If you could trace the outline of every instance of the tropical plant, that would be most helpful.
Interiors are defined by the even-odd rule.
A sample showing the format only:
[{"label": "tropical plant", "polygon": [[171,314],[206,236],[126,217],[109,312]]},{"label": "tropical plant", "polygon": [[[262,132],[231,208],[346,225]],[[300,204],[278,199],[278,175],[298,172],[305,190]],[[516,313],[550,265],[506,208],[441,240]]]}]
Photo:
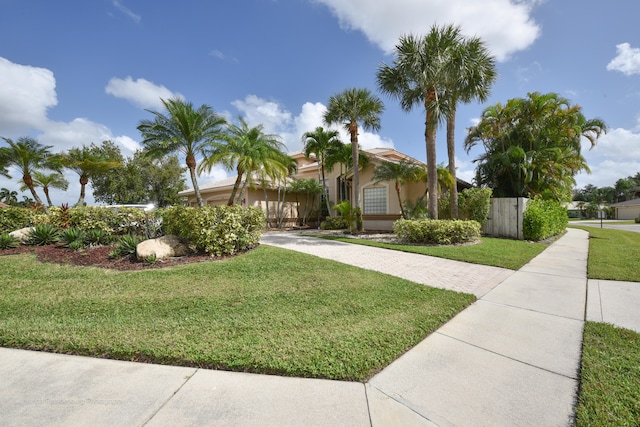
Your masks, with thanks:
[{"label": "tropical plant", "polygon": [[136,255],[137,245],[142,241],[139,237],[132,235],[125,235],[120,237],[114,248],[109,255],[112,258],[128,257],[132,257]]},{"label": "tropical plant", "polygon": [[215,141],[219,141],[223,137],[226,120],[222,117],[216,114],[210,106],[204,104],[196,110],[192,104],[180,99],[170,99],[161,101],[167,111],[167,115],[155,111],[147,110],[155,116],[154,120],[142,120],[137,127],[143,138],[142,144],[145,148],[145,153],[152,158],[161,158],[169,154],[180,153],[184,154],[186,158],[186,164],[189,171],[197,202],[199,207],[205,206],[196,179],[197,155],[204,156],[205,152]]},{"label": "tropical plant", "polygon": [[418,105],[423,106],[425,111],[425,137],[428,171],[428,207],[430,218],[438,219],[437,163],[436,152],[436,132],[438,124],[448,117],[452,106],[447,97],[448,91],[454,84],[461,67],[461,49],[465,41],[459,27],[451,25],[440,27],[434,24],[427,35],[417,37],[412,34],[401,36],[395,50],[396,57],[392,66],[382,64],[377,73],[378,85],[381,91],[399,100],[402,109],[408,112]]},{"label": "tropical plant", "polygon": [[349,232],[354,233],[352,232],[357,231],[357,225],[356,223],[360,214],[360,208],[354,208],[348,200],[344,200],[334,206],[336,210],[342,217],[348,225]]},{"label": "tropical plant", "polygon": [[22,137],[15,142],[8,138],[3,138],[9,147],[0,147],[0,164],[16,168],[22,176],[22,181],[30,191],[35,201],[38,205],[43,206],[46,213],[49,212],[47,206],[43,204],[40,198],[36,192],[32,175],[36,170],[47,169],[58,171],[61,169],[60,160],[59,156],[53,155],[50,150],[53,146],[45,146],[37,142],[34,138]]},{"label": "tropical plant", "polygon": [[6,188],[2,188],[1,190],[0,188],[0,201],[1,201],[8,205],[14,204],[18,202],[17,197],[18,193],[15,191],[10,190]]},{"label": "tropical plant", "polygon": [[319,180],[322,184],[323,196],[326,204],[327,212],[331,215],[331,209],[327,192],[327,185],[325,177],[326,161],[327,157],[332,150],[343,145],[339,138],[339,131],[328,131],[321,127],[317,127],[313,132],[307,132],[303,134],[302,138],[304,142],[304,154],[309,159],[312,153],[317,158],[319,173]]},{"label": "tropical plant", "polygon": [[378,183],[382,181],[387,181],[394,182],[397,196],[401,211],[402,218],[407,219],[407,215],[405,211],[403,202],[401,196],[401,187],[408,182],[417,182],[421,177],[422,167],[409,160],[402,159],[398,162],[385,161],[375,167],[373,178],[374,183]]},{"label": "tropical plant", "polygon": [[290,170],[291,158],[282,151],[286,148],[278,135],[264,133],[262,124],[251,128],[242,116],[238,125],[233,124],[228,127],[227,134],[221,137],[221,142],[213,143],[206,151],[206,157],[200,166],[199,171],[210,171],[214,165],[221,164],[231,170],[236,169],[237,176],[227,205],[239,204],[248,185],[253,183],[255,173],[260,172],[261,176],[266,176],[274,181],[279,177],[286,176]]},{"label": "tropical plant", "polygon": [[0,233],[0,250],[10,249],[18,247],[20,244],[20,240],[17,238],[13,236],[8,233]]},{"label": "tropical plant", "polygon": [[80,177],[79,181],[81,186],[79,199],[75,206],[83,206],[85,197],[85,188],[88,183],[90,178],[97,175],[103,174],[113,169],[121,166],[121,164],[110,160],[100,155],[90,148],[91,147],[83,146],[80,148],[72,148],[64,156],[65,167],[77,173]]},{"label": "tropical plant", "polygon": [[[348,199],[346,188],[346,172],[353,168],[353,156],[352,149],[350,144],[338,144],[335,146],[331,147],[326,154],[325,165],[327,171],[332,172],[338,163],[340,166],[340,173],[338,178],[340,183],[337,193],[337,200],[344,200]],[[358,152],[358,160],[359,170],[361,171],[367,168],[371,161],[368,155],[364,151],[360,150]]]},{"label": "tropical plant", "polygon": [[491,187],[496,197],[533,197],[538,195],[546,199],[569,201],[575,184],[574,176],[581,171],[590,171],[581,152],[581,138],[585,138],[594,146],[601,134],[607,132],[606,124],[600,119],[587,120],[582,113],[581,108],[556,94],[529,93],[527,98],[510,99],[505,106],[499,103],[484,110],[479,124],[470,129],[464,144],[467,152],[480,143],[486,152],[477,158],[476,181],[478,185]]},{"label": "tropical plant", "polygon": [[53,244],[58,242],[59,238],[59,231],[57,227],[52,224],[45,223],[43,224],[38,224],[30,230],[27,236],[27,244],[34,246],[40,246]]},{"label": "tropical plant", "polygon": [[84,235],[83,231],[74,227],[73,227],[60,231],[59,236],[59,241],[62,245],[62,246],[70,248],[73,242],[80,242],[84,244],[83,239],[84,239]]},{"label": "tropical plant", "polygon": [[[63,175],[62,173],[56,172],[48,174],[38,171],[34,171],[32,176],[34,187],[42,187],[44,193],[49,207],[53,206],[50,196],[49,189],[51,188],[60,189],[64,191],[68,190],[69,183]],[[22,180],[23,184],[20,188],[21,192],[28,188]]]},{"label": "tropical plant", "polygon": [[[366,130],[380,130],[380,116],[384,110],[384,106],[381,100],[367,89],[352,88],[330,97],[324,117],[324,122],[329,125],[334,124],[342,125],[349,132],[352,152],[353,170],[352,192],[353,204],[357,209],[360,205],[359,192],[359,151],[358,136],[359,126]],[[356,230],[362,230],[362,219],[359,208],[356,212]]]},{"label": "tropical plant", "polygon": [[[322,187],[319,182],[312,178],[293,180],[290,186],[290,191],[296,195],[296,201],[298,205],[298,210],[300,209],[300,202],[298,198],[299,195],[304,196],[304,207],[300,219],[302,227],[306,224],[315,204],[316,196],[322,193],[323,191]],[[300,210],[297,214],[300,215]]]},{"label": "tropical plant", "polygon": [[85,243],[91,246],[98,246],[102,245],[107,244],[111,241],[111,236],[101,229],[88,229],[84,234],[83,238]]}]

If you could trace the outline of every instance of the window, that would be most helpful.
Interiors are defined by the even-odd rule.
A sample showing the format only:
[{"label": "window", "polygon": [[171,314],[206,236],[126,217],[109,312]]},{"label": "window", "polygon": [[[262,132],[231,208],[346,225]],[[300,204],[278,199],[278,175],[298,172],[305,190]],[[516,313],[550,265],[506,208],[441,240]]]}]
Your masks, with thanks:
[{"label": "window", "polygon": [[364,203],[364,214],[387,214],[387,189],[384,187],[375,187],[371,188],[367,188],[363,189]]}]

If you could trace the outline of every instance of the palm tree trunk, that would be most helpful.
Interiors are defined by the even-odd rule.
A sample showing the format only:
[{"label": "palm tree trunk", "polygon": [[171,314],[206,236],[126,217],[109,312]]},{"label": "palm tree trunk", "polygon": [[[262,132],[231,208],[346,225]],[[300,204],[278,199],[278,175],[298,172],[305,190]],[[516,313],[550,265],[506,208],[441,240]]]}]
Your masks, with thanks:
[{"label": "palm tree trunk", "polygon": [[232,205],[234,204],[235,199],[238,189],[240,186],[242,178],[242,173],[238,168],[237,173],[237,177],[233,187],[232,192],[228,201],[227,205],[231,206]]},{"label": "palm tree trunk", "polygon": [[360,209],[359,196],[359,158],[358,135],[358,128],[356,122],[351,122],[349,128],[351,138],[352,152],[353,174],[352,189],[353,205],[356,215],[356,231],[362,231],[363,227],[362,214]]},{"label": "palm tree trunk", "polygon": [[49,207],[52,207],[53,205],[50,198],[49,194],[49,190],[48,187],[43,187],[43,191],[45,194],[47,201]]},{"label": "palm tree trunk", "polygon": [[186,157],[186,163],[189,170],[190,176],[192,182],[197,203],[199,207],[203,207],[204,203],[201,195],[196,176],[196,161],[194,155],[190,153]]},{"label": "palm tree trunk", "polygon": [[26,174],[24,175],[23,176],[23,181],[27,186],[29,189],[37,205],[42,206],[43,206],[45,212],[48,216],[49,212],[48,207],[45,205],[37,194],[33,185],[33,180],[31,176],[32,175]]},{"label": "palm tree trunk", "polygon": [[85,189],[86,185],[88,182],[88,176],[82,175],[81,174],[80,181],[79,181],[81,185],[80,192],[80,196],[77,203],[76,202],[76,206],[83,206],[85,202]]},{"label": "palm tree trunk", "polygon": [[327,189],[325,184],[326,182],[324,166],[324,161],[323,159],[321,166],[322,179],[322,183],[323,195],[325,200],[327,211],[329,216],[331,216],[331,211],[330,204],[328,196]]},{"label": "palm tree trunk", "polygon": [[[428,181],[427,186],[429,195],[428,196],[428,211],[430,219],[438,219],[438,191],[436,153],[436,123],[434,123],[434,113],[429,109],[427,109],[425,128],[425,135],[427,158],[427,173]],[[430,101],[427,101],[425,106],[428,107]]]},{"label": "palm tree trunk", "polygon": [[447,119],[447,147],[449,163],[448,167],[454,181],[454,185],[450,190],[450,214],[452,219],[458,219],[459,215],[458,208],[458,197],[455,158],[455,109],[452,110]]},{"label": "palm tree trunk", "polygon": [[400,187],[400,185],[397,181],[395,184],[395,188],[396,190],[399,203],[402,217],[403,219],[407,219],[406,218],[405,210],[404,210],[401,198]]}]

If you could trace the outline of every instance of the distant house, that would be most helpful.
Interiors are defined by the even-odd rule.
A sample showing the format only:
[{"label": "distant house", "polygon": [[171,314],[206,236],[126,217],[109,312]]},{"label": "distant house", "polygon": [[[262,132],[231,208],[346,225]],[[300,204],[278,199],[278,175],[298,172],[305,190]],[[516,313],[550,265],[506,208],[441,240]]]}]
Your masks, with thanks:
[{"label": "distant house", "polygon": [[[360,200],[363,216],[364,228],[368,230],[390,230],[394,221],[402,217],[394,182],[373,182],[373,175],[375,166],[385,161],[398,162],[404,159],[424,166],[423,162],[390,148],[378,148],[363,151],[370,157],[370,164],[360,172]],[[331,207],[343,200],[352,200],[352,182],[353,172],[337,164],[331,172],[325,171],[325,184]],[[241,206],[258,206],[266,209],[271,219],[275,217],[279,199],[278,186],[273,183],[257,184],[254,178],[254,184],[246,189]],[[200,186],[201,195],[206,204],[211,205],[226,204],[230,196],[236,176]],[[293,179],[312,178],[321,182],[321,178],[318,161],[313,157],[307,159],[302,152],[289,153],[298,162],[298,169]],[[291,193],[287,193],[284,201],[288,226],[295,225],[298,221],[299,212],[303,212],[304,208],[303,202]],[[426,192],[426,183],[407,183],[401,187],[401,200],[414,202]],[[186,198],[188,205],[196,206],[195,192],[191,189],[178,193]],[[459,189],[471,187],[471,185],[459,179],[458,185]],[[318,215],[312,215],[312,220]]]},{"label": "distant house", "polygon": [[610,207],[615,209],[615,219],[626,220],[632,220],[636,218],[640,217],[640,198],[637,198],[629,200],[610,205]]}]

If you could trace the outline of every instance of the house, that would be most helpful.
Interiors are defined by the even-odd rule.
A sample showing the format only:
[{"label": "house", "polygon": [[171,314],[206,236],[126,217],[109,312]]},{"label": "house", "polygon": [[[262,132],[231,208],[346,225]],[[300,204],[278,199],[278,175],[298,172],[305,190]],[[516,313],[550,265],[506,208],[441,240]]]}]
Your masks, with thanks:
[{"label": "house", "polygon": [[[391,230],[394,221],[402,216],[394,182],[373,182],[374,167],[385,161],[398,162],[404,159],[424,166],[424,163],[392,148],[377,148],[363,151],[368,155],[370,161],[367,167],[360,171],[359,198],[363,216],[363,227],[368,230]],[[268,182],[263,185],[256,184],[259,180],[254,177],[254,184],[247,187],[241,202],[242,206],[258,206],[267,210],[271,222],[275,222],[279,211],[282,210],[283,226],[292,226],[298,223],[299,214],[305,210],[304,202],[295,194],[283,192],[281,183]],[[352,200],[351,194],[353,171],[339,164],[330,171],[325,171],[325,185],[331,207],[343,200]],[[232,177],[200,186],[201,195],[205,203],[209,205],[227,204],[236,178]],[[298,162],[298,169],[293,179],[312,178],[320,182],[322,180],[319,164],[314,157],[307,159],[302,151],[288,154]],[[403,202],[407,200],[414,202],[426,193],[426,184],[422,182],[404,184],[401,188],[401,197]],[[191,189],[178,193],[186,198],[188,205],[196,206],[195,192]],[[458,189],[472,187],[468,183],[458,180]],[[318,199],[314,205],[315,213],[310,219],[317,218]]]},{"label": "house", "polygon": [[615,209],[615,219],[624,220],[633,220],[640,217],[640,198],[637,198],[613,204],[610,205],[610,207]]}]

